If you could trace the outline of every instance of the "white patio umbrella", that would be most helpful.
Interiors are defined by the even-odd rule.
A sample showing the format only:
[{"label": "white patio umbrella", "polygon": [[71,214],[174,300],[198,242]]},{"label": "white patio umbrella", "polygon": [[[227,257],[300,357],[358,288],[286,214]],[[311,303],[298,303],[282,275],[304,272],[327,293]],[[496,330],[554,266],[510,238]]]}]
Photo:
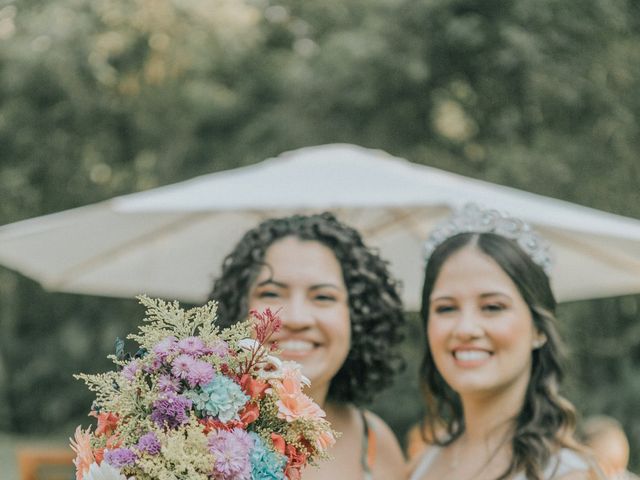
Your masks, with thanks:
[{"label": "white patio umbrella", "polygon": [[551,282],[560,301],[636,293],[640,292],[640,221],[414,164],[379,151],[341,144],[303,148],[251,166],[205,175],[186,181],[0,227],[0,263],[33,278],[50,290],[130,298],[139,293],[197,303],[205,301],[224,257],[246,230],[267,217],[303,212],[334,211],[338,217],[362,231],[368,244],[379,248],[382,255],[390,261],[392,271],[403,281],[403,299],[409,311],[418,309],[423,263],[422,244],[431,228],[452,210],[469,201],[509,212],[533,224],[551,242],[556,258]]}]

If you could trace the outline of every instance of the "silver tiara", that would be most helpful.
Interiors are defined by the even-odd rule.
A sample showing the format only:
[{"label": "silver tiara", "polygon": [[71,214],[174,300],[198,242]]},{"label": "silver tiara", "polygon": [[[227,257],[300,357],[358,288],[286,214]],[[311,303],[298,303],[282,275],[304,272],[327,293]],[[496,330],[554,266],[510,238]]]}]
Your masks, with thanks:
[{"label": "silver tiara", "polygon": [[496,210],[484,209],[473,203],[468,203],[460,210],[455,213],[447,220],[435,228],[424,244],[425,262],[427,262],[437,247],[449,238],[462,233],[493,233],[514,240],[525,253],[549,275],[553,261],[549,243],[537,234],[528,224],[521,220],[502,213]]}]

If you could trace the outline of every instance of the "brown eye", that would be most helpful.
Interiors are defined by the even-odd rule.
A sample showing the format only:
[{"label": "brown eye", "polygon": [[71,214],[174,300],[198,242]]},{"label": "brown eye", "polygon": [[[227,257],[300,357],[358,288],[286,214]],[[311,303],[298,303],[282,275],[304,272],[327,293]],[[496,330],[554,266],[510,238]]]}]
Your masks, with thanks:
[{"label": "brown eye", "polygon": [[317,300],[326,301],[334,301],[336,300],[335,296],[328,294],[319,294],[315,296],[316,301]]},{"label": "brown eye", "polygon": [[497,303],[491,303],[482,306],[482,309],[487,312],[493,313],[500,312],[506,309],[506,308],[503,304]]},{"label": "brown eye", "polygon": [[439,314],[443,314],[451,312],[455,310],[455,307],[450,305],[440,305],[435,307],[434,311]]},{"label": "brown eye", "polygon": [[258,298],[275,298],[279,297],[278,293],[275,291],[266,290],[258,293]]}]

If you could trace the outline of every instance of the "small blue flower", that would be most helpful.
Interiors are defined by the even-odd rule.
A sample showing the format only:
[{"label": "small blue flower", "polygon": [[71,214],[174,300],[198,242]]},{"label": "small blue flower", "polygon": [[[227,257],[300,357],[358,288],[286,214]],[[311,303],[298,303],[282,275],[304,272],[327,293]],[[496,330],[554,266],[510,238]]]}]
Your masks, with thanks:
[{"label": "small blue flower", "polygon": [[252,431],[250,434],[254,440],[254,448],[251,453],[251,465],[252,469],[251,476],[252,480],[285,480],[285,468],[287,461],[286,457],[266,447],[262,439]]},{"label": "small blue flower", "polygon": [[194,407],[201,412],[205,412],[207,403],[209,400],[209,394],[203,391],[199,388],[191,390],[185,391],[182,395],[188,399],[192,400]]},{"label": "small blue flower", "polygon": [[239,419],[238,413],[246,404],[250,397],[244,393],[239,385],[229,378],[218,374],[212,381],[202,387],[202,391],[207,397],[206,401],[202,401],[205,397],[198,395],[196,407],[208,415],[216,417],[221,421],[225,423],[233,419]]}]

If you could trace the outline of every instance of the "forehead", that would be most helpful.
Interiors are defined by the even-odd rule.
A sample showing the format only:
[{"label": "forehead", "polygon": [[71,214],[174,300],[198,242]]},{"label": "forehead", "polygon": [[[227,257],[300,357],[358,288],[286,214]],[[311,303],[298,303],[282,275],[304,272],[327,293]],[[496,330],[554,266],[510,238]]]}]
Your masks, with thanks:
[{"label": "forehead", "polygon": [[477,246],[469,245],[457,251],[444,261],[436,279],[432,293],[432,297],[443,295],[478,295],[486,293],[502,293],[512,296],[516,295],[520,297],[519,291],[515,283],[493,258],[480,250]]},{"label": "forehead", "polygon": [[322,279],[342,282],[342,269],[333,251],[325,245],[317,241],[311,240],[303,240],[296,237],[286,237],[275,242],[266,250],[264,260],[265,266],[261,270],[258,276],[259,280],[271,276],[280,280],[306,280],[310,281]]}]

